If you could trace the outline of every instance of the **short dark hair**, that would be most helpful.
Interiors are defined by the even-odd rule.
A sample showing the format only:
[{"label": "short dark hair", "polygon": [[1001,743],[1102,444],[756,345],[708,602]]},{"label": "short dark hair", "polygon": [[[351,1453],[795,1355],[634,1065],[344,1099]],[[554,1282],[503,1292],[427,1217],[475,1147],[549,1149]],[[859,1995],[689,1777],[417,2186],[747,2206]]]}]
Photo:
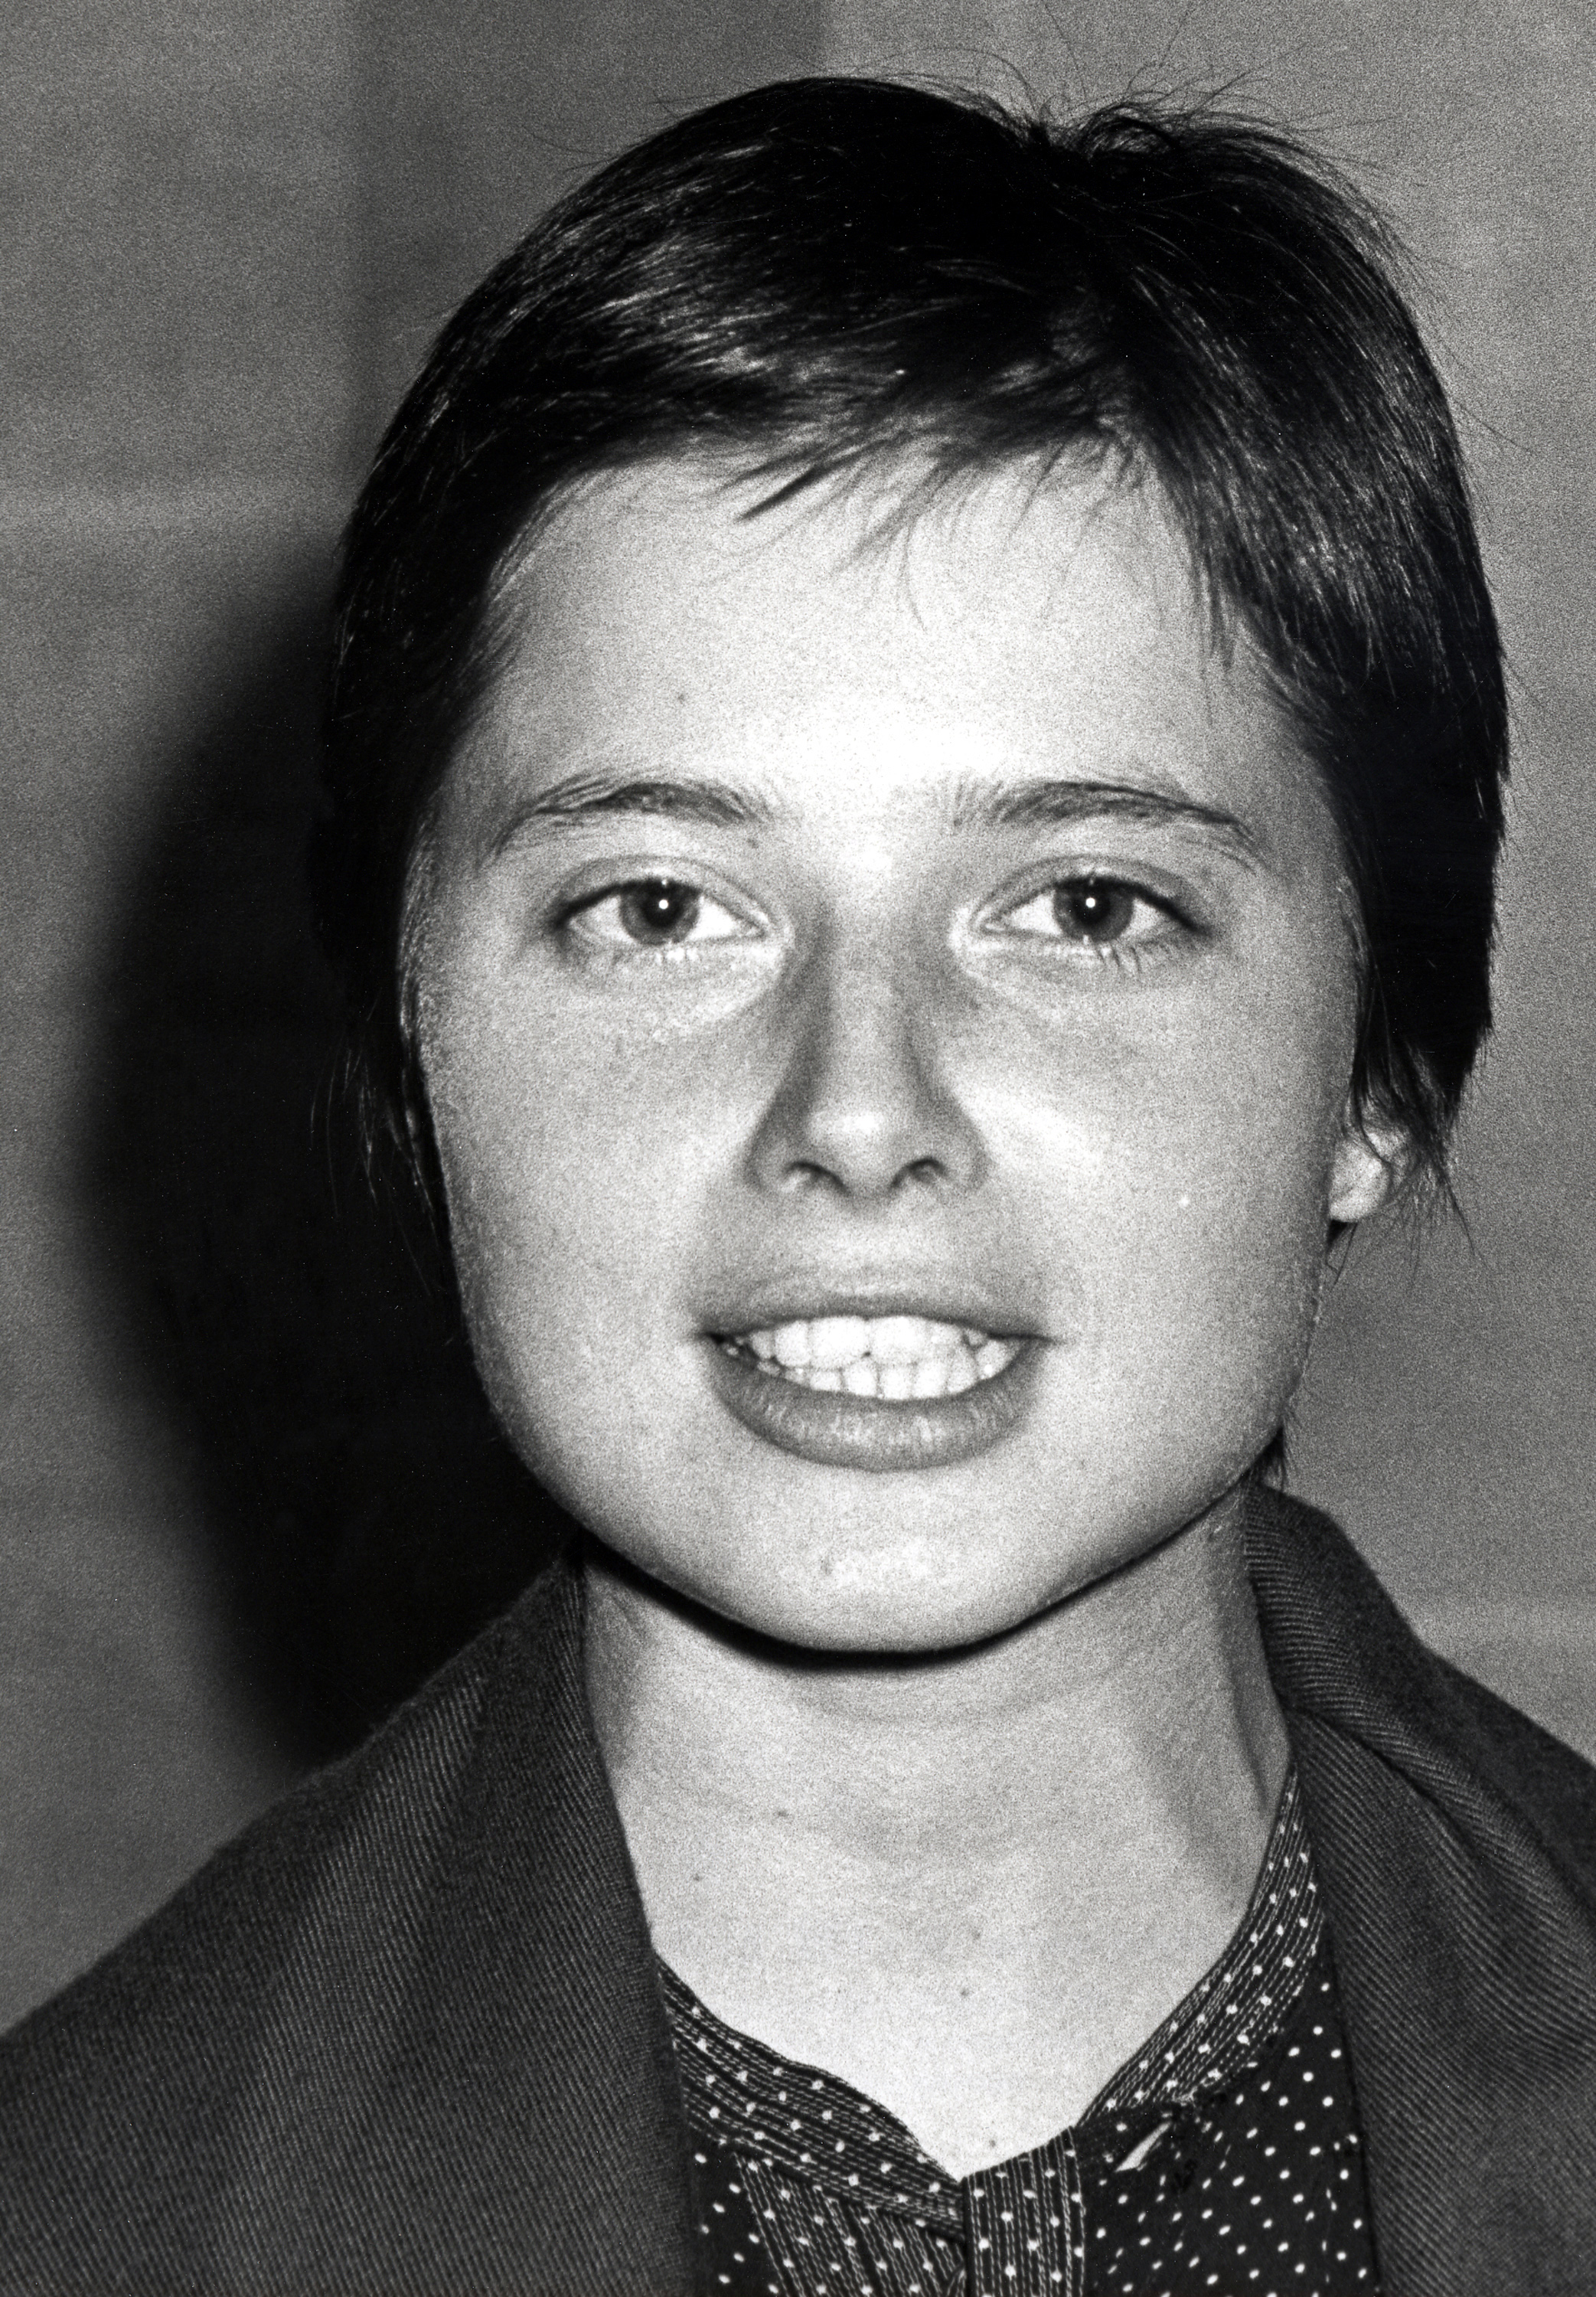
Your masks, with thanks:
[{"label": "short dark hair", "polygon": [[1419,1171],[1441,1181],[1460,1097],[1490,1020],[1488,960],[1509,737],[1501,651],[1455,427],[1378,218],[1357,193],[1281,132],[1205,107],[1121,103],[1064,123],[899,84],[822,78],[769,86],[689,116],[614,161],[547,214],[450,320],[385,438],[346,534],[327,754],[329,807],[315,867],[322,934],[349,986],[367,1128],[417,1132],[400,979],[407,868],[437,783],[492,679],[498,582],[537,520],[583,477],[676,452],[726,454],[778,491],[895,460],[942,481],[1016,462],[1098,456],[1153,478],[1172,504],[1225,643],[1239,635],[1259,655],[1333,810],[1356,903],[1363,985],[1353,1085],[1363,1115],[1403,1128]]}]

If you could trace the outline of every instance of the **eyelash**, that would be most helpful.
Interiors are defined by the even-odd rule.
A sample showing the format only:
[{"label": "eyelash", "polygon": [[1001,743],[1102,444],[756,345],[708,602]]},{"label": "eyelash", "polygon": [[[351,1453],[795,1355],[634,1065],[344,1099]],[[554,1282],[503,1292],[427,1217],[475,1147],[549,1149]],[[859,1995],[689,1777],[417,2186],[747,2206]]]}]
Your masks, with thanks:
[{"label": "eyelash", "polygon": [[[738,918],[728,904],[691,878],[650,871],[602,886],[565,903],[558,910],[553,921],[555,933],[568,943],[579,938],[587,941],[589,951],[603,951],[616,962],[630,962],[639,959],[659,962],[679,961],[690,949],[708,944],[731,943],[748,938],[746,921]],[[618,934],[613,938],[593,931],[582,933],[580,920],[595,918],[607,904],[623,905],[629,896],[646,896],[651,892],[687,894],[698,908],[707,902],[740,929],[710,934],[700,941],[666,940],[655,943]]]},{"label": "eyelash", "polygon": [[[1047,961],[1091,966],[1137,977],[1148,965],[1171,954],[1181,937],[1195,935],[1201,928],[1174,902],[1133,881],[1095,869],[1046,880],[991,918],[983,930],[994,938],[1011,937],[1055,953]],[[728,905],[692,878],[650,872],[603,885],[562,905],[552,922],[558,936],[567,943],[586,942],[585,956],[607,958],[612,964],[682,963],[695,949],[745,940],[752,930]],[[740,930],[718,931],[695,939],[650,941],[622,932],[613,936],[581,928],[581,919],[592,919],[608,904],[623,905],[629,897],[646,897],[650,893],[684,895],[698,909],[706,902]],[[1109,938],[1096,942],[1084,931],[1074,934],[1013,926],[1015,918],[1050,897],[1057,918],[1060,896],[1070,891],[1079,897],[1128,901],[1132,908],[1124,926]],[[1162,923],[1136,941],[1128,938],[1138,908],[1152,911]]]},{"label": "eyelash", "polygon": [[[1178,903],[1137,882],[1103,871],[1085,870],[1047,880],[994,917],[985,930],[995,934],[1006,927],[1014,936],[1057,953],[1050,961],[1092,965],[1136,976],[1148,965],[1173,954],[1181,938],[1196,936],[1200,928]],[[1014,926],[1013,919],[1051,896],[1056,910],[1059,896],[1070,890],[1126,899],[1133,907],[1123,932],[1102,942],[1092,941],[1086,934],[1052,933]],[[1139,907],[1154,912],[1161,923],[1138,941],[1125,939]]]}]

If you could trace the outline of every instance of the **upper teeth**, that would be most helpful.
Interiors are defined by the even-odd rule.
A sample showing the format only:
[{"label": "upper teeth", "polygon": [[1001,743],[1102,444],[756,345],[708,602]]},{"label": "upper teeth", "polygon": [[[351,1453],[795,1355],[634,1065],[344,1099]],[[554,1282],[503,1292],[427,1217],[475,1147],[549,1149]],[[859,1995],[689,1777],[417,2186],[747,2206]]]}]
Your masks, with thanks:
[{"label": "upper teeth", "polygon": [[1019,1352],[1019,1340],[992,1338],[981,1330],[907,1315],[876,1317],[838,1315],[786,1323],[738,1335],[728,1345],[753,1355],[764,1371],[814,1388],[900,1401],[933,1399],[959,1393],[1006,1369]]}]

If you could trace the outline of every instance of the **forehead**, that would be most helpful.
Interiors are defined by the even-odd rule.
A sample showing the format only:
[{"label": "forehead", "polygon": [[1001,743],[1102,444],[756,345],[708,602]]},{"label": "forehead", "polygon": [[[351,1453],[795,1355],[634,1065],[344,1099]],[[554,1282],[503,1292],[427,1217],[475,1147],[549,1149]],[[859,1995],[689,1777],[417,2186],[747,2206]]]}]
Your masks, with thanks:
[{"label": "forehead", "polygon": [[544,527],[500,598],[501,667],[454,785],[471,812],[487,811],[574,773],[712,776],[758,790],[781,807],[880,809],[985,776],[1121,779],[1177,797],[1258,812],[1312,811],[1314,795],[1255,665],[1242,647],[1220,647],[1184,544],[1156,488],[1090,471],[1001,470],[917,499],[889,475],[763,506],[758,488],[700,463],[662,463],[592,481]]}]

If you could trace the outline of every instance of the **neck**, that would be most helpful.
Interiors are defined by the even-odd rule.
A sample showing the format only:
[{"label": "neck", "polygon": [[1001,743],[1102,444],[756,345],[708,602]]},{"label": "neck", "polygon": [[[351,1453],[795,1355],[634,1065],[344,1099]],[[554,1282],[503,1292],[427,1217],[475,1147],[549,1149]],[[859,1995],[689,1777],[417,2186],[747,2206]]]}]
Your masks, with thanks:
[{"label": "neck", "polygon": [[[596,1724],[658,1948],[717,2013],[792,2056],[829,2067],[899,2113],[949,2166],[1000,2158],[1017,2131],[1040,2143],[1089,2097],[1217,1955],[1244,1911],[1287,1766],[1285,1734],[1264,1665],[1233,1501],[1223,1503],[1143,1560],[1001,1637],[973,1649],[907,1659],[808,1654],[746,1637],[596,1554],[588,1566],[588,1668]],[[914,2069],[929,2018],[964,2071],[945,2098]],[[969,2093],[969,2062],[1006,2067],[963,2113],[949,2101]]]},{"label": "neck", "polygon": [[664,1803],[676,1814],[722,1815],[737,1825],[798,1824],[860,1856],[896,1858],[961,1842],[987,1850],[994,1836],[1037,1826],[1039,1800],[1077,1835],[1142,1835],[1149,1819],[1228,1860],[1223,1846],[1245,1810],[1270,1811],[1284,1775],[1285,1747],[1244,1568],[1237,1508],[1228,1502],[1137,1563],[1004,1635],[974,1648],[907,1659],[809,1653],[739,1633],[596,1551],[588,1563],[588,1677],[601,1745],[623,1814]]}]

